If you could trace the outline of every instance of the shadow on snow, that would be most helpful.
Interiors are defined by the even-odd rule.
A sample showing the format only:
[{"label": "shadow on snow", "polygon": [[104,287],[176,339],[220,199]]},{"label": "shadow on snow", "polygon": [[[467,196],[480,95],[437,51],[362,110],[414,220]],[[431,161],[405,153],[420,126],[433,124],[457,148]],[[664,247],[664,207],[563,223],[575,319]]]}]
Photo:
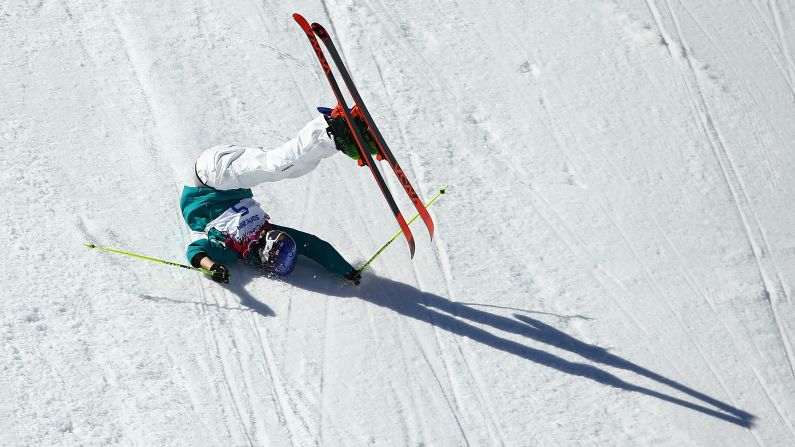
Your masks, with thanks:
[{"label": "shadow on snow", "polygon": [[[307,290],[331,296],[357,298],[474,341],[565,373],[589,379],[602,384],[660,399],[746,428],[753,426],[755,416],[611,353],[603,348],[585,343],[547,324],[524,315],[516,314],[511,318],[491,313],[426,292],[405,284],[368,274],[360,287],[341,286],[339,281],[326,279],[327,275],[311,266],[304,265],[287,279],[288,283]],[[474,324],[525,337],[544,344],[576,354],[592,362],[632,372],[677,390],[714,408],[691,402],[641,386],[630,383],[604,370],[590,364],[573,362],[552,354],[494,334]],[[241,285],[229,288],[241,297],[241,303],[266,316],[274,315],[272,310],[245,291]]]}]

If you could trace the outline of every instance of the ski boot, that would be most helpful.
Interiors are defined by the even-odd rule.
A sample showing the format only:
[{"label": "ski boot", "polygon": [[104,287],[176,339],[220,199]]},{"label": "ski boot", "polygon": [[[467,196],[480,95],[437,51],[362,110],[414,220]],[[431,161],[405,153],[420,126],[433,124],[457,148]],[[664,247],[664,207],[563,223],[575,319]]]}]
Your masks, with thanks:
[{"label": "ski boot", "polygon": [[[353,135],[350,130],[344,118],[341,106],[337,105],[334,109],[323,107],[318,107],[318,111],[323,114],[328,124],[327,133],[333,139],[338,150],[339,150],[349,157],[357,161],[360,166],[364,166],[364,160],[362,160]],[[354,124],[364,138],[364,143],[369,152],[379,160],[383,159],[376,142],[372,134],[366,125],[357,106],[350,111],[353,118]]]}]

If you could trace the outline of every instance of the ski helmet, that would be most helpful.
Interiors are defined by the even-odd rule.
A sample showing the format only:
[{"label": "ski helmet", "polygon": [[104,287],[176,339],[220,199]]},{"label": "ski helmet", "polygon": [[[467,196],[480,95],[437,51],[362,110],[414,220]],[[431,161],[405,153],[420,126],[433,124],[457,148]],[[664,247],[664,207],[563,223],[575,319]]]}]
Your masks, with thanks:
[{"label": "ski helmet", "polygon": [[296,264],[297,258],[296,242],[286,233],[278,230],[269,230],[257,246],[257,254],[265,270],[278,276],[285,276],[292,272]]}]

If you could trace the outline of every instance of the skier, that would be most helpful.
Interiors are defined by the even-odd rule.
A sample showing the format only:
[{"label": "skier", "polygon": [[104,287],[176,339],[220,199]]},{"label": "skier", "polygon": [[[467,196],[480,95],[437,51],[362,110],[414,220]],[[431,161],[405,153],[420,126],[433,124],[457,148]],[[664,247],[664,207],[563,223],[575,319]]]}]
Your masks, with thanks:
[{"label": "skier", "polygon": [[[229,283],[229,271],[225,265],[239,258],[262,269],[267,275],[286,276],[293,271],[299,255],[308,257],[320,264],[330,272],[358,285],[361,275],[328,243],[314,235],[291,228],[274,224],[253,197],[251,188],[259,184],[302,176],[315,168],[321,160],[335,154],[337,149],[357,161],[361,156],[339,106],[334,109],[318,108],[322,115],[312,120],[299,131],[296,137],[273,149],[232,145],[215,146],[201,153],[194,165],[194,186],[185,185],[179,203],[185,221],[192,230],[206,233],[207,237],[193,242],[187,247],[186,255],[191,265],[213,271],[213,281]],[[377,153],[377,145],[361,119],[355,118],[354,122],[360,129],[372,154]]]}]

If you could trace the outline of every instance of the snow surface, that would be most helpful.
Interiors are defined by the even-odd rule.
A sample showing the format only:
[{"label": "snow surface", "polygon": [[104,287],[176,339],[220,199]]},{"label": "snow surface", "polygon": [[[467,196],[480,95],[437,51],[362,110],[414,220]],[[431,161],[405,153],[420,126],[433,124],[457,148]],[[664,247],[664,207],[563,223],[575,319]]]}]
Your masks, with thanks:
[{"label": "snow surface", "polygon": [[[795,444],[795,212],[791,202],[795,194],[795,5],[789,0],[420,1],[412,0],[187,1],[13,0],[0,3],[0,151],[4,282],[0,296],[0,446],[16,445],[435,445],[637,445],[782,446]],[[358,288],[346,287],[305,261],[287,283],[268,280],[245,266],[233,266],[233,283],[224,288],[192,272],[84,248],[85,241],[184,263],[183,249],[194,237],[182,221],[177,204],[185,171],[201,149],[222,143],[273,146],[285,140],[333,99],[306,39],[290,16],[295,11],[328,27],[383,132],[425,200],[448,182],[452,190],[431,208],[439,233],[433,242],[416,223],[417,255],[411,263],[403,239],[392,245]],[[255,189],[274,222],[315,232],[357,263],[365,261],[397,228],[366,170],[337,155],[306,177]],[[413,210],[391,173],[387,179],[408,216]]]}]

